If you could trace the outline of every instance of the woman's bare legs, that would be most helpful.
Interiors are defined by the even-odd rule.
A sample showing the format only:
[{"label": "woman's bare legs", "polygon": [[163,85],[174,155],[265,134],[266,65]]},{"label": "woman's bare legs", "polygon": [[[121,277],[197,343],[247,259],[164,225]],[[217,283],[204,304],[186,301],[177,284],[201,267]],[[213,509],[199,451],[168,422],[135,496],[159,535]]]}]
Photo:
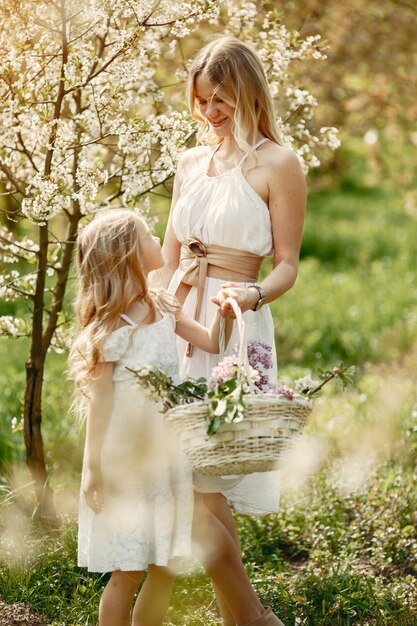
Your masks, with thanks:
[{"label": "woman's bare legs", "polygon": [[143,572],[134,571],[130,572],[124,571],[114,571],[104,590],[100,601],[99,610],[99,626],[130,626],[130,617],[133,597],[143,576]]},{"label": "woman's bare legs", "polygon": [[202,494],[195,493],[195,508],[193,532],[193,539],[195,552],[220,593],[233,618],[237,624],[245,624],[261,617],[265,610],[258,598],[250,582],[235,543],[230,533],[218,518],[209,510]]},{"label": "woman's bare legs", "polygon": [[132,621],[132,626],[161,626],[169,605],[176,573],[176,568],[173,566],[168,568],[151,565],[148,568],[148,573],[139,593],[134,607]]},{"label": "woman's bare legs", "polygon": [[[240,559],[241,557],[241,551],[240,542],[232,513],[229,505],[225,497],[220,493],[206,493],[203,497],[207,507],[215,517],[220,520],[223,525],[229,532],[236,546]],[[223,626],[235,626],[236,623],[230,610],[220,590],[217,585],[213,583],[213,585],[223,624]]]}]

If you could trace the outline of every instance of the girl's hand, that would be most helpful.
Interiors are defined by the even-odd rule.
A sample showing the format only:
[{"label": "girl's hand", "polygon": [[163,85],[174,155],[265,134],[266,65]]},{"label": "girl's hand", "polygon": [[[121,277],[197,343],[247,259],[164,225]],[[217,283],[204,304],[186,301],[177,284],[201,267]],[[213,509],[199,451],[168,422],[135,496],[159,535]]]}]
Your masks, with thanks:
[{"label": "girl's hand", "polygon": [[94,471],[88,468],[85,477],[83,487],[83,491],[87,505],[97,514],[101,512],[103,507],[103,479],[100,471]]},{"label": "girl's hand", "polygon": [[233,298],[239,306],[242,312],[252,309],[255,307],[259,299],[259,294],[256,289],[249,287],[241,287],[232,283],[227,283],[222,285],[221,290],[212,298],[212,302],[219,306],[219,312],[222,317],[226,319],[234,319],[235,317],[233,310],[230,304],[224,301],[228,298]]}]

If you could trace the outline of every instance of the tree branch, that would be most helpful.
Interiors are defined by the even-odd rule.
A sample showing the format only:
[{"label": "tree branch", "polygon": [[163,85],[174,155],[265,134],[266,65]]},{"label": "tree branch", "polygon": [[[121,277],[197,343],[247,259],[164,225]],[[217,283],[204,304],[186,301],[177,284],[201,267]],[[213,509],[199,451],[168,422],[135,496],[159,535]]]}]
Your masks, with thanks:
[{"label": "tree branch", "polygon": [[91,25],[84,31],[80,34],[73,38],[68,41],[68,45],[70,45],[80,39],[81,39],[93,29],[96,25],[100,23],[98,20]]},{"label": "tree branch", "polygon": [[[58,316],[62,308],[63,299],[65,294],[71,263],[73,250],[76,242],[79,222],[82,216],[80,205],[78,200],[72,200],[73,211],[69,215],[68,225],[65,238],[65,242],[62,248],[60,267],[56,268],[57,276],[57,281],[54,289],[52,305],[48,313],[47,322],[44,331],[42,339],[43,348],[45,353],[52,341],[55,330],[57,326]],[[74,151],[73,157],[72,168],[73,191],[76,193],[78,189],[76,185],[76,177],[78,166],[80,149]],[[81,91],[79,90],[75,95],[75,99],[78,115],[81,110]],[[80,138],[81,130],[78,130],[78,138]]]},{"label": "tree branch", "polygon": [[[45,292],[47,264],[47,255],[49,243],[48,229],[47,225],[40,225],[39,231],[38,272],[34,297],[34,309],[32,323],[32,331],[31,360],[32,364],[44,359],[47,348],[42,340],[43,331],[44,294]],[[54,108],[53,120],[57,121],[60,118],[62,105],[65,93],[64,84],[65,72],[65,65],[68,59],[67,26],[67,22],[65,10],[65,0],[61,0],[60,4],[61,22],[62,59],[59,83],[57,96]],[[54,123],[50,134],[48,143],[49,147],[46,153],[44,171],[45,177],[49,177],[51,172],[55,140],[56,140],[57,127]]]},{"label": "tree branch", "polygon": [[19,294],[28,299],[34,300],[34,294],[32,293],[26,292],[23,290],[11,284],[10,287],[12,290]]},{"label": "tree branch", "polygon": [[94,144],[110,136],[114,135],[114,133],[112,133],[108,132],[88,141],[70,146],[67,147],[66,150],[76,150],[82,147]]},{"label": "tree branch", "polygon": [[30,253],[36,254],[36,251],[31,250],[26,248],[22,245],[1,235],[0,236],[0,240],[24,251]]},{"label": "tree branch", "polygon": [[417,13],[417,6],[414,2],[413,0],[392,0],[394,4],[398,6],[398,5],[410,10],[415,13]]},{"label": "tree branch", "polygon": [[14,186],[17,192],[24,196],[26,195],[25,189],[22,187],[20,183],[10,170],[5,164],[0,162],[0,168],[6,176],[8,179]]},{"label": "tree branch", "polygon": [[22,147],[23,152],[27,157],[32,165],[36,172],[40,171],[39,170],[34,161],[31,154],[30,153],[27,149],[22,136],[21,132],[19,130],[18,135],[19,142]]},{"label": "tree branch", "polygon": [[[100,68],[96,69],[97,64],[93,65],[92,70],[86,80],[82,85],[73,87],[65,91],[65,95],[73,91],[83,87],[90,83],[93,80],[100,74],[119,57],[126,53],[130,49],[131,49],[139,37],[141,30],[144,26],[151,27],[159,27],[176,23],[179,20],[173,20],[165,23],[157,24],[158,23],[153,24],[149,23],[148,20],[155,10],[152,10],[145,19],[138,23],[138,29],[130,36],[121,49],[108,59]],[[105,47],[105,36],[103,39],[102,45],[99,51],[101,57]],[[195,15],[195,13],[190,13],[186,18],[182,18],[182,22]]]}]

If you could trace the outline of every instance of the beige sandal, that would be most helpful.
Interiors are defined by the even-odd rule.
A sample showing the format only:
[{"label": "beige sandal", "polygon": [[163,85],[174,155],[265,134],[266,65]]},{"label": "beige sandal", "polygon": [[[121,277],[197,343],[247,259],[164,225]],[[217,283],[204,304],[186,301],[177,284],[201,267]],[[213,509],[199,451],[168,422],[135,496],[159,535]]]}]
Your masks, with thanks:
[{"label": "beige sandal", "polygon": [[263,615],[255,620],[251,622],[244,625],[245,626],[284,626],[280,619],[273,613],[271,608],[267,607]]}]

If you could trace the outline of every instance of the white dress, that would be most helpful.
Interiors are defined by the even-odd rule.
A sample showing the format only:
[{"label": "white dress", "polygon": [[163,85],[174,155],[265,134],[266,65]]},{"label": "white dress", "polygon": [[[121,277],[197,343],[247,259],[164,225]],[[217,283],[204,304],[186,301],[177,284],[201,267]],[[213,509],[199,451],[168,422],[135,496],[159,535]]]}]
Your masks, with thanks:
[{"label": "white dress", "polygon": [[[182,243],[195,237],[205,244],[213,244],[266,256],[273,252],[272,230],[268,206],[247,181],[241,169],[242,161],[234,168],[218,176],[209,176],[208,171],[211,155],[201,159],[200,167],[195,169],[182,183],[178,200],[173,209],[172,222],[176,238]],[[194,476],[194,484],[197,491],[206,492],[223,492],[231,505],[237,512],[255,514],[277,512],[279,508],[279,471],[232,478]],[[274,339],[274,324],[270,309],[266,304],[258,312],[248,311],[244,313],[248,340],[255,339],[265,341],[272,347],[274,368],[267,373],[274,384],[277,378],[277,361]],[[187,342],[177,337],[177,346],[180,362],[181,378],[210,377],[212,368],[217,364],[219,357],[194,347],[192,356],[185,355]],[[216,307],[210,300],[227,280],[207,276],[199,322],[206,326],[210,326]],[[184,303],[184,313],[193,316],[197,295],[197,287],[191,287]],[[174,294],[185,272],[178,269],[171,280],[168,291]],[[238,340],[237,329],[235,325],[226,353],[230,355]],[[256,144],[255,149],[265,141],[265,138]],[[244,286],[250,283],[235,283]]]},{"label": "white dress", "polygon": [[88,507],[81,491],[79,513],[78,564],[96,572],[108,572],[117,570],[132,571],[145,570],[149,564],[166,566],[171,558],[191,556],[191,537],[193,506],[192,469],[181,452],[175,435],[165,423],[158,404],[147,398],[127,367],[136,368],[147,365],[161,369],[179,382],[179,374],[174,332],[175,322],[173,315],[163,314],[162,319],[148,326],[139,327],[126,316],[122,316],[129,324],[112,332],[105,342],[102,352],[103,361],[114,361],[113,385],[114,389],[114,402],[102,449],[101,462],[104,483],[103,510],[97,515]]}]

